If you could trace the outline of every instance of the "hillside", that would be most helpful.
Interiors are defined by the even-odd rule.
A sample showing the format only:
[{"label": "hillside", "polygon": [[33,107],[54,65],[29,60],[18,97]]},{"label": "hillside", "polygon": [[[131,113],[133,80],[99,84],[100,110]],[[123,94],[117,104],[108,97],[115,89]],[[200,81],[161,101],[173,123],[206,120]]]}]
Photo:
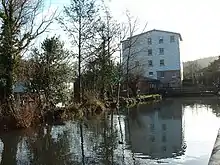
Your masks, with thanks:
[{"label": "hillside", "polygon": [[186,69],[190,64],[195,63],[193,64],[198,64],[201,68],[205,68],[206,67],[212,62],[213,62],[213,61],[218,59],[218,56],[215,56],[211,57],[203,58],[192,61],[188,61],[183,63],[183,71],[185,67]]}]

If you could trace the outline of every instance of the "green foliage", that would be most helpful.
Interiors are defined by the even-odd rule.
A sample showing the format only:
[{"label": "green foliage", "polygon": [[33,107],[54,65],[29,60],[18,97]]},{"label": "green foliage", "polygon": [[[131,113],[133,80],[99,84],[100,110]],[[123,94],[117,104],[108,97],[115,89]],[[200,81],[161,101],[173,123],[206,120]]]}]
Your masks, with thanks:
[{"label": "green foliage", "polygon": [[220,58],[211,63],[210,64],[207,68],[205,68],[200,72],[203,72],[203,75],[199,77],[200,81],[204,82],[202,83],[208,85],[212,85],[216,84],[215,85],[220,83]]},{"label": "green foliage", "polygon": [[33,64],[33,69],[29,76],[31,84],[31,89],[39,93],[42,92],[45,94],[47,101],[51,101],[56,104],[60,102],[62,102],[63,103],[67,101],[67,93],[69,92],[68,85],[71,81],[71,76],[73,76],[73,72],[71,66],[71,62],[69,59],[69,53],[68,51],[64,49],[63,44],[59,39],[58,37],[51,37],[53,38],[48,38],[43,41],[41,48],[42,52],[39,51],[41,50],[34,49],[32,52],[32,58],[31,60]]}]

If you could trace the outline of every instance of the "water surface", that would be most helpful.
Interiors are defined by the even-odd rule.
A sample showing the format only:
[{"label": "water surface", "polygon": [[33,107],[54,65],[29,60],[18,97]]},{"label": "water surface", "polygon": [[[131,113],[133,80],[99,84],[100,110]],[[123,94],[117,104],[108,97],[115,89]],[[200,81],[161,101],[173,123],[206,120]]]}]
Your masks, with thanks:
[{"label": "water surface", "polygon": [[23,165],[27,164],[46,165],[69,165],[67,164],[78,165],[82,164],[91,165],[106,165],[110,164],[119,165],[128,165],[132,164],[139,165],[152,165],[157,164],[180,165],[207,165],[216,138],[217,132],[220,127],[220,107],[218,104],[219,100],[210,98],[191,98],[189,99],[171,99],[152,105],[141,105],[128,109],[121,110],[120,114],[115,113],[94,119],[86,120],[82,122],[68,122],[64,125],[60,126],[48,126],[25,130],[11,132],[0,135],[0,148],[1,164],[8,165],[19,164]]}]

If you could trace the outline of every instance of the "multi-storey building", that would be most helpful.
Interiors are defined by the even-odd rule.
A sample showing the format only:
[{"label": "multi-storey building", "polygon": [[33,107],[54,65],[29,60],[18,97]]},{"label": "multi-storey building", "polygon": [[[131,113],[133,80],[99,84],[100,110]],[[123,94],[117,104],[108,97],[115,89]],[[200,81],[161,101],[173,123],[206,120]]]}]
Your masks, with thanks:
[{"label": "multi-storey building", "polygon": [[182,41],[182,37],[181,37],[180,33],[158,30],[151,30],[146,32],[133,36],[122,42],[122,59],[126,69],[128,64],[129,72],[133,73],[140,74],[144,77],[160,80],[161,83],[165,86],[177,87],[181,85],[181,71],[180,48],[180,41]]}]

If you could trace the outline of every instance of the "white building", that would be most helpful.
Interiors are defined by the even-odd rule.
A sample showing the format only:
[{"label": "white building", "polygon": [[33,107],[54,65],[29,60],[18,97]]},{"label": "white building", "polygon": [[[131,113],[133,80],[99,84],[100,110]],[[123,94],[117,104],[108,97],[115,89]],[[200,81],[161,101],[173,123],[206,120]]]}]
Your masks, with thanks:
[{"label": "white building", "polygon": [[122,50],[123,60],[124,66],[127,66],[127,61],[129,61],[128,65],[131,71],[132,72],[141,73],[142,76],[160,80],[164,85],[175,86],[179,86],[181,83],[181,70],[180,53],[180,49],[179,44],[182,39],[181,35],[178,33],[166,31],[158,30],[151,30],[146,32],[132,37],[122,42]]}]

